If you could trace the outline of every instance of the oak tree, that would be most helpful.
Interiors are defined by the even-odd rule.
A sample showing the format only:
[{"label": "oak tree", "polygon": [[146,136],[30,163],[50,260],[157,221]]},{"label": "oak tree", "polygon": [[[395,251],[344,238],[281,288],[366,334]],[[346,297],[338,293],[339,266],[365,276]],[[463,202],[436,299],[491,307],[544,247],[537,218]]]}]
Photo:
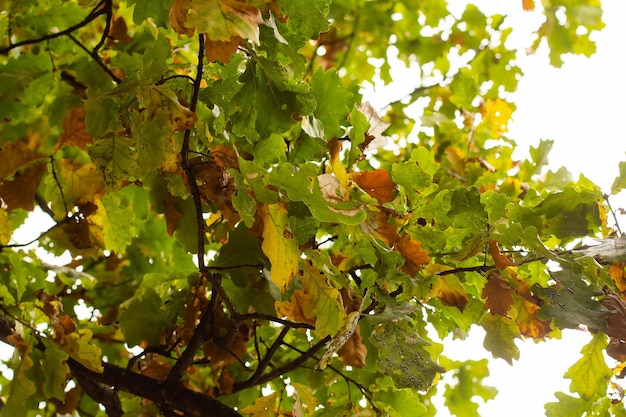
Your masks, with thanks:
[{"label": "oak tree", "polygon": [[[478,415],[472,397],[493,398],[496,392],[481,381],[488,374],[486,361],[459,361],[443,356],[440,338],[464,336],[475,325],[485,329],[484,349],[511,364],[520,356],[516,340],[558,338],[563,328],[583,328],[593,334],[581,358],[567,373],[571,389],[546,406],[548,416],[625,414],[619,382],[626,361],[625,244],[612,222],[608,196],[584,176],[574,181],[564,169],[546,172],[548,139],[531,148],[529,160],[513,160],[516,141],[506,133],[515,105],[510,99],[522,74],[507,39],[517,33],[505,15],[491,15],[470,3],[460,13],[452,12],[445,1],[261,0],[3,0],[0,7],[0,338],[15,349],[0,378],[3,416],[69,415],[84,416],[313,416],[436,415],[431,396],[442,392],[449,411],[460,417]],[[521,1],[518,8],[544,15],[529,49],[548,44],[552,64],[559,67],[565,54],[593,54],[595,46],[590,35],[604,26],[598,0]],[[414,71],[403,95],[376,109],[363,98],[363,87],[372,82],[391,83],[391,57]],[[622,164],[611,194],[626,188],[626,164]],[[23,226],[38,234],[30,243],[15,231]],[[442,372],[454,376],[457,384],[438,384]],[[616,368],[608,367],[604,354],[616,359]]]}]

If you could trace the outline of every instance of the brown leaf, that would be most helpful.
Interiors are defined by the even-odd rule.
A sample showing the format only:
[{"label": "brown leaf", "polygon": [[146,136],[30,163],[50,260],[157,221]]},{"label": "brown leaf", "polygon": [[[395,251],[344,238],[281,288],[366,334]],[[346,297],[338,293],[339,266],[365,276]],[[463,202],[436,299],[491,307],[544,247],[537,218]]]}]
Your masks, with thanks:
[{"label": "brown leaf", "polygon": [[2,180],[12,176],[16,173],[18,169],[43,156],[34,152],[25,141],[20,141],[15,143],[7,142],[4,144],[0,150],[0,180]]},{"label": "brown leaf", "polygon": [[426,251],[421,249],[421,242],[413,240],[409,237],[405,235],[395,244],[394,249],[398,251],[405,259],[405,262],[401,269],[405,273],[408,275],[413,276],[417,273],[422,266],[426,265],[430,262],[430,258]]},{"label": "brown leaf", "polygon": [[609,344],[607,345],[606,350],[608,355],[622,363],[626,362],[626,341],[621,340],[613,338],[610,338]]},{"label": "brown leaf", "polygon": [[170,365],[161,361],[158,356],[152,356],[152,358],[148,364],[141,369],[139,373],[145,376],[158,380],[165,380],[167,377],[171,368]]},{"label": "brown leaf", "polygon": [[[110,30],[108,35],[109,41],[117,41],[127,44],[132,43],[132,38],[128,34],[127,26],[125,21],[122,16],[117,15],[112,19],[111,26]],[[112,42],[110,43],[116,43]]]},{"label": "brown leaf", "polygon": [[169,13],[169,17],[170,23],[172,27],[175,31],[181,35],[185,35],[191,38],[194,34],[195,30],[186,26],[185,24],[187,20],[187,13],[191,4],[191,0],[174,0],[174,2],[170,9]]},{"label": "brown leaf", "polygon": [[167,232],[170,237],[173,236],[174,232],[178,229],[180,221],[183,217],[181,213],[176,209],[176,203],[178,202],[179,198],[172,195],[168,193],[168,199],[164,203],[164,214],[166,222]]},{"label": "brown leaf", "polygon": [[[206,358],[210,360],[212,369],[221,368],[230,364],[237,362],[237,358],[242,358],[247,352],[247,343],[248,339],[247,328],[244,324],[243,327],[237,331],[233,338],[224,345],[215,341],[211,340],[208,341],[203,344],[203,352]],[[233,325],[229,319],[227,326]]]},{"label": "brown leaf", "polygon": [[204,46],[205,50],[205,55],[208,61],[215,62],[228,63],[237,51],[239,45],[243,38],[236,36],[227,41],[215,40],[217,41],[212,40],[207,37],[206,38]]},{"label": "brown leaf", "polygon": [[387,170],[383,169],[378,169],[373,171],[366,171],[356,172],[352,174],[352,177],[357,184],[367,193],[378,200],[380,204],[393,201],[396,193],[396,184],[391,179]]},{"label": "brown leaf", "polygon": [[359,324],[353,334],[337,352],[343,361],[344,365],[359,368],[365,368],[368,349],[363,343]]},{"label": "brown leaf", "polygon": [[38,189],[41,178],[46,171],[46,165],[43,163],[37,163],[27,167],[22,173],[16,174],[14,179],[10,181],[0,181],[0,197],[7,206],[7,212],[19,208],[23,209],[27,211],[32,211],[34,207],[34,197]]},{"label": "brown leaf", "polygon": [[459,279],[454,275],[439,276],[433,284],[431,291],[431,296],[438,297],[444,305],[458,308],[462,312],[465,308],[468,302],[468,298],[467,293]]},{"label": "brown leaf", "polygon": [[300,289],[297,289],[292,296],[290,301],[275,301],[275,308],[277,316],[282,318],[286,318],[293,322],[300,323],[306,323],[314,326],[316,322],[315,318],[306,317],[302,309],[301,304],[297,299],[302,298],[304,291]]},{"label": "brown leaf", "polygon": [[219,393],[223,395],[231,394],[233,389],[234,381],[228,369],[224,368],[220,373],[218,381]]},{"label": "brown leaf", "polygon": [[63,132],[60,136],[55,147],[57,150],[64,144],[75,146],[83,150],[87,149],[87,145],[92,143],[93,141],[85,129],[85,118],[86,112],[84,108],[73,107],[68,114],[63,124]]},{"label": "brown leaf", "polygon": [[62,228],[63,231],[66,235],[72,245],[77,249],[88,249],[94,247],[94,245],[91,240],[90,232],[89,228],[89,224],[87,220],[83,218],[76,218],[71,221],[63,225]]},{"label": "brown leaf", "polygon": [[487,278],[487,283],[483,288],[481,296],[486,300],[485,307],[489,309],[492,314],[497,314],[503,316],[505,316],[513,303],[513,292],[508,281],[506,280],[499,274],[491,273]]},{"label": "brown leaf", "polygon": [[541,320],[537,318],[537,311],[541,308],[535,304],[524,299],[518,299],[519,301],[516,305],[518,310],[518,314],[515,320],[519,328],[521,334],[526,337],[530,337],[534,339],[542,338],[551,332],[551,319],[547,320]]},{"label": "brown leaf", "polygon": [[490,252],[495,264],[496,268],[500,271],[510,266],[514,266],[519,265],[519,262],[514,262],[501,253],[499,247],[498,242],[490,238],[489,243],[489,248]]},{"label": "brown leaf", "polygon": [[603,306],[613,312],[605,315],[605,320],[607,323],[607,328],[605,332],[608,336],[625,341],[626,341],[626,304],[623,299],[621,299],[619,295],[612,293],[608,293],[600,302]]}]

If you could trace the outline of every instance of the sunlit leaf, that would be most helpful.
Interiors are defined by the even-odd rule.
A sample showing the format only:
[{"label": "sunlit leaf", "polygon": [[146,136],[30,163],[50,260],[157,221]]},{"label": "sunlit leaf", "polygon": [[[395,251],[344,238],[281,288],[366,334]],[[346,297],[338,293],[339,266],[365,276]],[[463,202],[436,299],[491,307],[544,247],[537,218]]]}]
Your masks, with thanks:
[{"label": "sunlit leaf", "polygon": [[297,272],[300,256],[300,252],[293,234],[288,228],[288,214],[286,208],[282,205],[277,204],[265,206],[260,209],[263,214],[263,240],[262,249],[264,253],[270,261],[271,266],[270,275],[271,279],[283,293],[290,284]]}]

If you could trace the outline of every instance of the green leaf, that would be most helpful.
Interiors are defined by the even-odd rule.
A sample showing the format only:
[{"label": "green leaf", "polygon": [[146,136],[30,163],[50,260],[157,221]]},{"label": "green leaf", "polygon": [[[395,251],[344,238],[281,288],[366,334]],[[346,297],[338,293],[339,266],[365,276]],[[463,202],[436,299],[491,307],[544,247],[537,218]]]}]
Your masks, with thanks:
[{"label": "green leaf", "polygon": [[102,352],[99,347],[89,343],[92,339],[93,333],[90,329],[80,329],[75,332],[65,335],[64,339],[64,343],[62,347],[72,358],[79,362],[84,366],[91,370],[99,373],[103,372],[102,359]]},{"label": "green leaf", "polygon": [[[15,365],[13,365],[14,374],[7,391],[8,394],[6,404],[0,410],[0,417],[27,417],[29,410],[29,397],[36,392],[36,387],[33,381],[27,378],[25,373],[33,366],[33,362],[27,350],[20,361]],[[32,349],[32,345],[30,345],[28,350]]]},{"label": "green leaf", "polygon": [[336,335],[344,323],[346,316],[342,301],[341,296],[337,288],[328,281],[327,277],[318,271],[314,267],[307,265],[303,265],[303,273],[300,279],[302,286],[303,294],[300,300],[300,305],[306,317],[315,318],[315,334],[320,338]]},{"label": "green leaf", "polygon": [[102,230],[105,244],[107,249],[117,253],[124,253],[127,246],[129,245],[136,234],[135,221],[135,209],[133,201],[140,202],[140,195],[135,187],[126,187],[116,192],[106,194],[98,202],[98,214],[101,218],[102,222]]},{"label": "green leaf", "polygon": [[343,131],[342,126],[347,125],[347,118],[354,103],[354,96],[344,85],[336,71],[332,70],[324,71],[318,70],[314,74],[310,82],[311,88],[311,94],[315,99],[317,103],[317,107],[314,113],[315,117],[323,123],[326,139],[343,136]]},{"label": "green leaf", "polygon": [[557,398],[558,402],[553,402],[545,404],[546,414],[547,417],[563,417],[561,416],[575,417],[582,416],[589,409],[589,401],[582,399],[570,396],[562,392],[556,392],[555,395]]},{"label": "green leaf", "polygon": [[485,314],[480,321],[481,326],[485,329],[486,333],[483,345],[487,350],[491,352],[494,357],[503,359],[512,365],[514,360],[519,359],[520,352],[514,341],[517,338],[521,338],[520,331],[516,324],[511,318],[497,315]]},{"label": "green leaf", "polygon": [[619,163],[619,175],[615,179],[611,187],[611,193],[615,195],[625,188],[626,188],[626,161],[624,161]]},{"label": "green leaf", "polygon": [[478,408],[478,403],[473,399],[477,396],[486,401],[490,400],[496,397],[497,389],[490,386],[483,385],[483,379],[489,376],[488,361],[484,359],[476,361],[472,360],[462,361],[464,362],[454,361],[441,357],[441,363],[457,380],[457,384],[453,385],[446,385],[446,389],[444,395],[446,404],[452,413],[458,417],[479,417]]},{"label": "green leaf", "polygon": [[165,328],[170,325],[168,318],[164,311],[163,302],[157,293],[151,288],[142,286],[137,292],[122,315],[119,320],[120,329],[124,335],[124,339],[129,346],[139,346],[145,341],[148,345],[155,346],[160,343]]},{"label": "green leaf", "polygon": [[606,328],[604,317],[609,311],[601,305],[597,298],[605,293],[596,285],[587,284],[582,276],[569,269],[565,269],[560,271],[550,272],[552,279],[558,283],[558,288],[547,288],[533,287],[546,301],[539,311],[539,318],[544,319],[553,318],[556,325],[560,328],[577,328],[581,325],[586,326],[590,331],[595,332]]},{"label": "green leaf", "polygon": [[158,26],[165,27],[168,25],[169,21],[168,14],[169,14],[169,10],[174,0],[129,0],[128,3],[129,7],[134,5],[133,12],[133,19],[135,24],[138,25],[142,24],[148,18],[152,19]]},{"label": "green leaf", "polygon": [[608,344],[608,338],[603,332],[596,333],[588,344],[584,346],[581,352],[582,356],[575,364],[566,371],[564,377],[572,380],[570,386],[570,390],[579,394],[582,399],[591,400],[606,395],[607,385],[607,381],[611,378],[613,374],[612,370],[608,367],[604,358],[605,349]]},{"label": "green leaf", "polygon": [[407,321],[401,322],[389,322],[379,327],[370,337],[370,341],[378,350],[377,366],[382,374],[391,377],[397,389],[410,388],[421,390],[427,390],[431,385],[437,373],[445,372],[445,369],[435,363],[431,358],[429,353],[423,348],[430,344],[425,340],[412,328]]},{"label": "green leaf", "polygon": [[42,368],[45,379],[44,388],[44,393],[47,398],[55,398],[64,402],[65,396],[66,379],[70,371],[67,361],[69,354],[52,343],[44,339],[43,342],[46,348],[45,355],[43,355]]}]

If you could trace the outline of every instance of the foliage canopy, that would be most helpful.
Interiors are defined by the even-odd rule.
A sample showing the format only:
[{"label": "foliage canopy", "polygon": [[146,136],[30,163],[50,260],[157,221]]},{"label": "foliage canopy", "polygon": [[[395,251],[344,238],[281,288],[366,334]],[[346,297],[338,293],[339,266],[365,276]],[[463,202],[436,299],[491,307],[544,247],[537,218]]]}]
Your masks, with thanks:
[{"label": "foliage canopy", "polygon": [[[610,208],[601,190],[583,176],[574,182],[566,171],[544,172],[551,141],[541,141],[525,162],[512,160],[516,142],[505,134],[515,107],[510,98],[522,74],[507,39],[516,33],[504,15],[487,15],[472,3],[455,15],[445,1],[261,0],[146,0],[4,1],[0,10],[0,339],[16,348],[7,365],[13,376],[2,376],[3,417],[66,414],[85,416],[303,416],[436,415],[430,397],[443,390],[447,408],[457,416],[477,416],[473,397],[492,399],[496,391],[481,382],[488,373],[486,361],[456,361],[443,355],[432,335],[463,337],[473,325],[486,329],[485,349],[510,363],[520,357],[515,339],[559,337],[561,328],[584,328],[594,333],[581,358],[567,373],[572,393],[557,393],[558,401],[545,406],[548,416],[625,414],[619,384],[623,366],[608,368],[603,354],[625,363],[626,324],[624,242],[608,224]],[[538,28],[531,50],[546,42],[552,65],[560,66],[564,53],[591,55],[595,47],[588,35],[603,27],[598,0],[543,1],[545,21]],[[376,112],[361,96],[367,81],[391,82],[390,55],[414,69],[415,78],[403,97]],[[39,227],[36,249],[11,237],[19,226]],[[37,208],[54,222],[46,231],[29,214]],[[626,186],[626,163],[611,190],[614,195]],[[456,385],[436,384],[444,371],[456,376]],[[597,246],[580,246],[583,236],[601,239]],[[533,0],[521,0],[519,9],[534,10]]]}]

